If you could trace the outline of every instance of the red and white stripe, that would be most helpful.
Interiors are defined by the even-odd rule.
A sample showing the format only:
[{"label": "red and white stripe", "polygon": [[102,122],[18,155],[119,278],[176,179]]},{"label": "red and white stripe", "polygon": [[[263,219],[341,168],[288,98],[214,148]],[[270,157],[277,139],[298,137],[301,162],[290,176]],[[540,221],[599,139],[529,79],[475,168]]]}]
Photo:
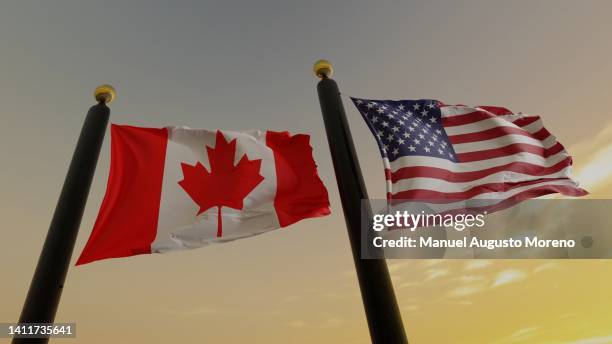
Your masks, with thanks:
[{"label": "red and white stripe", "polygon": [[513,113],[504,108],[494,107],[471,107],[459,105],[441,107],[442,123],[455,152],[458,163],[441,158],[422,156],[412,156],[402,157],[390,163],[385,159],[388,199],[393,203],[400,203],[404,200],[425,200],[429,203],[438,203],[439,211],[465,208],[466,200],[490,200],[489,206],[497,204],[501,205],[553,193],[559,193],[570,196],[581,196],[587,194],[571,177],[572,158],[553,135],[544,128],[540,117]]},{"label": "red and white stripe", "polygon": [[[318,176],[308,135],[291,135],[287,132],[238,131],[193,129],[187,127],[143,128],[113,124],[111,130],[111,166],[106,195],[90,237],[76,265],[104,259],[195,248],[254,236],[279,228],[288,226],[303,219],[328,215],[330,211],[327,190]],[[223,202],[225,195],[230,194],[243,182],[243,178],[216,179],[217,185],[197,186],[199,191],[218,201],[215,206],[204,210],[180,184],[186,177],[183,167],[199,165],[207,174],[214,172],[208,150],[220,149],[221,141],[235,148],[228,152],[231,167],[237,166],[243,159],[260,161],[257,174],[263,179],[245,195],[241,195],[242,206],[228,206]]]}]

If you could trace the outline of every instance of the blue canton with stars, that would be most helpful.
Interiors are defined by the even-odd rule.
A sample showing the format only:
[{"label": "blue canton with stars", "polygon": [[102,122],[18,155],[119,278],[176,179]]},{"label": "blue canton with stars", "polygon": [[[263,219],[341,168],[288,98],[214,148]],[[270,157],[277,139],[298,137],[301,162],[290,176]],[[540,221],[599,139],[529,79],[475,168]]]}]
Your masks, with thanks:
[{"label": "blue canton with stars", "polygon": [[458,162],[455,153],[442,124],[440,105],[439,101],[426,99],[418,100],[402,100],[398,101],[386,100],[374,100],[360,99],[351,97],[351,99],[365,120],[369,128],[375,136],[382,155],[392,161],[404,156],[427,156],[441,158],[454,162]]}]

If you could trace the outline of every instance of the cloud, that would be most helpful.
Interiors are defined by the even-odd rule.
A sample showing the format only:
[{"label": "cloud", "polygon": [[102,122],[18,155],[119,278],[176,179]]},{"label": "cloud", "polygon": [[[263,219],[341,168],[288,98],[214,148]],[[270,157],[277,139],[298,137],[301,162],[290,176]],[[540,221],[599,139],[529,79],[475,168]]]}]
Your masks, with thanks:
[{"label": "cloud", "polygon": [[388,265],[388,269],[390,273],[392,273],[403,268],[404,267],[410,265],[408,264],[412,264],[409,262],[405,262],[399,261],[401,262],[397,262],[389,263]]},{"label": "cloud", "polygon": [[466,264],[464,270],[473,270],[485,268],[494,264],[490,261],[486,260],[474,260],[467,263]]},{"label": "cloud", "polygon": [[558,268],[558,264],[554,262],[549,262],[542,264],[534,268],[534,273],[538,273],[544,271],[553,269]]},{"label": "cloud", "polygon": [[287,296],[281,299],[283,300],[280,300],[284,303],[293,303],[300,300],[301,298],[301,296],[295,295],[290,295],[292,296]]},{"label": "cloud", "polygon": [[308,323],[302,320],[294,320],[287,323],[287,326],[294,328],[302,328],[308,326]]},{"label": "cloud", "polygon": [[337,317],[330,317],[325,319],[322,325],[322,327],[334,327],[339,326],[342,322],[343,321],[339,318]]},{"label": "cloud", "polygon": [[608,125],[604,130],[594,137],[575,146],[570,151],[575,158],[576,164],[576,178],[584,188],[592,192],[605,185],[612,180],[612,153],[612,125]]},{"label": "cloud", "polygon": [[453,297],[462,297],[470,295],[475,294],[484,290],[485,290],[485,286],[481,284],[477,284],[479,285],[475,285],[461,286],[454,289],[449,292],[448,296]]},{"label": "cloud", "polygon": [[540,327],[538,326],[532,326],[523,328],[517,330],[507,337],[503,338],[498,342],[503,343],[512,343],[519,342],[524,343],[527,339],[531,338],[539,331]]},{"label": "cloud", "polygon": [[455,278],[455,280],[465,283],[470,283],[482,281],[486,278],[484,276],[476,275],[465,275]]},{"label": "cloud", "polygon": [[415,282],[403,282],[397,287],[400,288],[408,288],[413,287],[419,285]]},{"label": "cloud", "polygon": [[596,337],[581,339],[569,342],[566,343],[568,344],[608,344],[612,343],[612,335],[609,336],[597,337]]},{"label": "cloud", "polygon": [[449,274],[448,270],[444,269],[430,269],[425,271],[425,275],[426,275],[425,281],[429,281],[437,278],[445,276]]},{"label": "cloud", "polygon": [[402,311],[403,310],[407,312],[414,312],[420,309],[420,306],[418,305],[412,304],[404,307],[402,307]]},{"label": "cloud", "polygon": [[[229,317],[250,315],[252,313],[247,310],[235,309],[225,307],[217,309],[208,307],[195,307],[188,309],[169,309],[165,308],[155,310],[161,313],[168,314],[174,316],[182,316],[187,317],[194,316],[198,317],[207,316],[231,316]],[[265,310],[259,311],[259,314],[262,315],[278,316],[282,313],[281,310],[277,309],[270,308]]]},{"label": "cloud", "polygon": [[420,263],[423,268],[427,268],[435,266],[440,264],[445,260],[441,259],[426,259],[428,260],[424,260]]},{"label": "cloud", "polygon": [[402,277],[396,274],[391,274],[390,277],[392,282],[395,284],[399,283],[402,279]]},{"label": "cloud", "polygon": [[508,336],[498,339],[493,343],[518,343],[533,342],[533,340],[528,340],[536,335],[540,330],[540,326],[530,326],[528,327],[521,328],[512,333]]},{"label": "cloud", "polygon": [[495,287],[519,281],[524,279],[528,276],[526,273],[520,270],[516,269],[510,269],[502,271],[498,274],[492,286]]}]

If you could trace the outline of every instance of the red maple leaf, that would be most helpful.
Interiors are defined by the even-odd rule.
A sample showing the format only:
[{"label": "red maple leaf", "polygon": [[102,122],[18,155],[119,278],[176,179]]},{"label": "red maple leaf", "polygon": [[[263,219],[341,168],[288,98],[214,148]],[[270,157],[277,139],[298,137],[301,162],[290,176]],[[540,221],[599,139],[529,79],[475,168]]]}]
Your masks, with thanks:
[{"label": "red maple leaf", "polygon": [[245,153],[235,167],[234,160],[236,149],[236,138],[228,143],[219,129],[216,134],[215,148],[206,146],[210,167],[210,173],[199,161],[193,166],[185,163],[181,163],[184,179],[178,183],[199,207],[198,215],[215,206],[218,208],[218,226],[217,237],[222,237],[222,225],[221,210],[223,206],[239,210],[243,209],[243,199],[265,178],[259,174],[262,159],[249,160]]}]

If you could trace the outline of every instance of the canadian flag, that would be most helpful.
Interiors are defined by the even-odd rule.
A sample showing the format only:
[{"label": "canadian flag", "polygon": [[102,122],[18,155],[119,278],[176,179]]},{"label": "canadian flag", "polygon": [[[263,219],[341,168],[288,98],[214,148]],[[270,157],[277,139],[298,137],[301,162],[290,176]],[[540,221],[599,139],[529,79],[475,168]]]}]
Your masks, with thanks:
[{"label": "canadian flag", "polygon": [[291,136],[288,132],[258,131],[241,132],[170,127],[159,129],[111,125],[111,166],[106,194],[90,237],[76,265],[85,264],[96,260],[201,247],[211,243],[230,241],[256,235],[291,224],[306,218],[324,216],[330,214],[327,190],[318,176],[308,135],[299,134]]}]

